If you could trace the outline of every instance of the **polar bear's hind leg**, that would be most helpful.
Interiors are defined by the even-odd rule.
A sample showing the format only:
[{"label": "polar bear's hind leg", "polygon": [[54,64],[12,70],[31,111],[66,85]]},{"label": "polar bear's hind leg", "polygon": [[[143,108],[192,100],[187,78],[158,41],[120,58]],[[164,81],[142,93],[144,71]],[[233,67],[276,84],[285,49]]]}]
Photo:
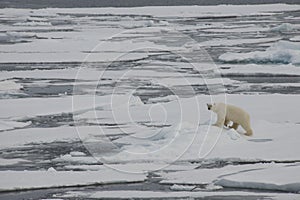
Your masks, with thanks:
[{"label": "polar bear's hind leg", "polygon": [[248,131],[247,129],[245,135],[250,136],[254,135],[253,134],[253,132],[250,128]]},{"label": "polar bear's hind leg", "polygon": [[249,121],[247,124],[242,125],[243,129],[246,131],[245,135],[248,136],[252,136],[253,134],[253,132],[250,126],[250,125]]},{"label": "polar bear's hind leg", "polygon": [[234,122],[232,126],[229,127],[234,129],[237,130],[237,129],[239,125],[239,124]]}]

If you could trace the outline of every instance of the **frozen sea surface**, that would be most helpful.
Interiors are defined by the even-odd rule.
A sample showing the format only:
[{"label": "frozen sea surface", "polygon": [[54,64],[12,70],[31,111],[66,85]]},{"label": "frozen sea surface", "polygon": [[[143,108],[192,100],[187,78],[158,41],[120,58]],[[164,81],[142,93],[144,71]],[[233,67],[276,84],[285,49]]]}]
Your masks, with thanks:
[{"label": "frozen sea surface", "polygon": [[174,0],[170,1],[166,0],[154,0],[150,1],[146,0],[128,0],[124,1],[120,0],[115,1],[105,0],[75,0],[77,1],[69,0],[53,0],[49,1],[45,0],[28,0],[25,2],[21,0],[2,0],[0,3],[0,7],[28,8],[37,8],[58,7],[62,8],[67,7],[71,8],[74,7],[130,7],[153,6],[171,6],[194,5],[207,5],[230,4],[258,4],[265,3],[263,4],[278,3],[299,4],[298,0],[266,0],[262,1],[258,0],[245,0],[247,1],[239,0],[213,0],[209,1],[203,0]]},{"label": "frozen sea surface", "polygon": [[[300,47],[299,39],[300,25],[300,5],[268,4],[261,5],[178,6],[174,7],[100,8],[63,8],[25,9],[7,8],[1,9],[0,20],[0,163],[0,199],[145,199],[295,199],[299,198],[300,185],[299,170],[299,158]],[[207,110],[206,103],[222,101],[242,107],[249,112],[254,133],[252,137],[245,136],[241,126],[237,131],[227,128],[222,129],[212,126],[217,117]],[[41,3],[31,7],[43,7]]]}]

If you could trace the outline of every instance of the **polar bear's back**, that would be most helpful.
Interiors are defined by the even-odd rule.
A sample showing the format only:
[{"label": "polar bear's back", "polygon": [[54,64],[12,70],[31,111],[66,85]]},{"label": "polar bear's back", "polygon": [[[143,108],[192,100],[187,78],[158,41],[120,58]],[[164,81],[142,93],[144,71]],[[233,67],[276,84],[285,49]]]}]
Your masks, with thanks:
[{"label": "polar bear's back", "polygon": [[247,123],[249,123],[250,119],[250,117],[248,113],[244,110],[243,109],[233,105],[228,104],[224,104],[225,107],[226,105],[226,118],[231,121],[233,121],[237,123],[242,125],[246,122]]}]

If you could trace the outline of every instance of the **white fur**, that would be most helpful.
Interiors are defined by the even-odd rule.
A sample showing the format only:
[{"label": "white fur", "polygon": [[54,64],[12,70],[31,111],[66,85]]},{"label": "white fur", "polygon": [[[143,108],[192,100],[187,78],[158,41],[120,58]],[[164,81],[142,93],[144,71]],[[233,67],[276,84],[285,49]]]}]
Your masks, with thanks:
[{"label": "white fur", "polygon": [[250,123],[250,117],[248,113],[244,110],[240,108],[235,106],[222,103],[216,103],[211,106],[211,110],[217,114],[217,122],[214,124],[222,129],[223,125],[227,126],[227,125],[231,120],[234,124],[230,127],[236,129],[237,129],[240,124],[246,132],[246,135],[250,136],[253,134]]}]

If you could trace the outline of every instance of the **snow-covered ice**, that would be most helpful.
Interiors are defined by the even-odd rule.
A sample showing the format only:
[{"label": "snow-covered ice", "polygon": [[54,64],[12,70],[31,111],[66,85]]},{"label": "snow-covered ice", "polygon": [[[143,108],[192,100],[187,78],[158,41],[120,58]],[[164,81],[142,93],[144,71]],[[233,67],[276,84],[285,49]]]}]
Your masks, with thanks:
[{"label": "snow-covered ice", "polygon": [[12,130],[12,129],[25,127],[31,124],[29,123],[31,122],[19,122],[12,120],[0,120],[0,129],[1,131],[8,130]]},{"label": "snow-covered ice", "polygon": [[[111,161],[115,162],[128,161],[154,160],[163,161],[171,160],[176,158],[180,160],[199,160],[201,156],[206,155],[205,159],[233,159],[256,160],[298,160],[298,146],[297,142],[299,126],[297,114],[291,114],[294,108],[286,105],[297,105],[299,100],[297,95],[286,96],[282,95],[262,95],[258,96],[238,95],[227,96],[227,102],[233,104],[238,105],[249,111],[252,118],[251,121],[254,133],[253,137],[243,136],[244,130],[240,129],[237,132],[233,130],[222,130],[214,126],[210,127],[209,123],[214,123],[215,117],[210,122],[211,113],[205,110],[205,102],[209,102],[209,96],[198,96],[200,108],[200,122],[199,127],[194,124],[195,117],[185,118],[186,122],[182,124],[180,128],[174,125],[170,127],[162,128],[158,133],[156,129],[140,129],[139,133],[121,138],[113,141],[116,144],[126,144],[121,149],[122,151],[114,155],[109,155],[104,158],[107,162]],[[176,117],[170,113],[172,110],[176,110],[176,100],[163,105],[168,115],[168,123],[176,123]],[[180,101],[179,104],[188,110],[193,108],[191,101]],[[289,146],[289,148],[281,151],[274,151],[274,149],[280,149],[281,146]],[[272,104],[267,103],[272,97]],[[268,112],[276,107],[272,113]],[[238,151],[235,149],[243,149],[243,151]],[[282,107],[282,102],[287,104]],[[142,115],[138,118],[142,121]],[[125,118],[120,122],[124,123]],[[162,148],[158,151],[158,147]]]},{"label": "snow-covered ice", "polygon": [[293,166],[294,165],[288,166],[289,165],[283,166],[272,166],[265,169],[251,170],[223,177],[215,183],[225,187],[238,188],[260,189],[265,190],[276,190],[289,192],[300,193],[300,182],[299,169],[299,165]]},{"label": "snow-covered ice", "polygon": [[[250,164],[246,165],[226,166],[222,168],[206,169],[197,169],[182,171],[166,173],[162,173],[161,175],[164,179],[160,183],[167,184],[174,184],[176,185],[171,186],[180,190],[187,190],[195,189],[199,185],[206,185],[208,186],[212,184],[219,186],[233,188],[243,188],[254,189],[271,190],[275,190],[298,193],[300,189],[299,178],[297,171],[299,171],[299,165],[295,165],[281,164],[269,163],[271,164]],[[176,184],[183,184],[188,185],[187,189],[183,186],[181,187]]]},{"label": "snow-covered ice", "polygon": [[1,191],[25,190],[32,189],[44,188],[74,186],[80,186],[98,184],[121,183],[126,183],[144,181],[147,177],[143,174],[128,174],[108,169],[104,169],[96,172],[91,171],[83,172],[61,171],[1,171],[0,190]]},{"label": "snow-covered ice", "polygon": [[23,159],[6,159],[0,158],[0,166],[11,165],[17,164],[21,162],[30,162],[30,161]]},{"label": "snow-covered ice", "polygon": [[2,93],[16,91],[20,90],[22,87],[23,89],[22,85],[17,83],[13,80],[3,80],[5,81],[0,81],[0,92]]},{"label": "snow-covered ice", "polygon": [[266,164],[257,164],[253,165],[245,165],[231,166],[227,166],[220,168],[207,169],[199,168],[201,169],[196,169],[181,171],[165,173],[161,173],[161,175],[163,179],[160,183],[169,184],[184,184],[197,186],[198,185],[208,185],[218,180],[220,177],[225,176],[232,174],[240,173],[244,171],[259,169],[268,167],[268,165]]},{"label": "snow-covered ice", "polygon": [[293,25],[289,23],[284,23],[280,25],[279,26],[273,27],[269,30],[271,31],[276,32],[285,32],[292,31],[298,28],[296,27],[298,26]]},{"label": "snow-covered ice", "polygon": [[293,194],[281,194],[261,193],[262,197],[256,193],[237,191],[217,192],[219,193],[205,192],[202,191],[198,192],[189,192],[183,191],[185,192],[177,191],[173,192],[163,191],[149,191],[127,190],[117,190],[113,192],[109,191],[89,192],[80,192],[82,191],[68,192],[63,195],[57,195],[58,198],[68,198],[72,197],[83,198],[97,199],[101,198],[110,199],[117,199],[115,198],[124,199],[141,199],[139,198],[145,199],[168,198],[172,199],[177,198],[185,199],[198,198],[208,198],[212,197],[212,198],[216,197],[231,198],[232,196],[236,196],[240,198],[245,198],[249,197],[258,198],[284,199],[294,199],[298,197],[297,195]]},{"label": "snow-covered ice", "polygon": [[218,58],[222,61],[229,62],[235,62],[256,63],[286,63],[299,64],[300,62],[299,58],[300,48],[300,43],[295,42],[283,41],[283,40],[275,43],[264,51],[257,51],[246,53],[231,53],[229,52],[222,55]]},{"label": "snow-covered ice", "polygon": [[[89,8],[1,9],[0,58],[0,191],[27,190],[62,187],[60,193],[54,192],[38,199],[135,198],[219,198],[286,199],[297,199],[299,195],[299,138],[300,122],[299,118],[300,84],[299,5],[275,4],[260,5],[240,5],[110,8]],[[216,119],[216,115],[207,110],[206,103],[219,101],[237,105],[249,112],[254,133],[252,137],[245,136],[241,127],[237,130],[212,126]],[[63,187],[75,187],[68,191]]]}]

